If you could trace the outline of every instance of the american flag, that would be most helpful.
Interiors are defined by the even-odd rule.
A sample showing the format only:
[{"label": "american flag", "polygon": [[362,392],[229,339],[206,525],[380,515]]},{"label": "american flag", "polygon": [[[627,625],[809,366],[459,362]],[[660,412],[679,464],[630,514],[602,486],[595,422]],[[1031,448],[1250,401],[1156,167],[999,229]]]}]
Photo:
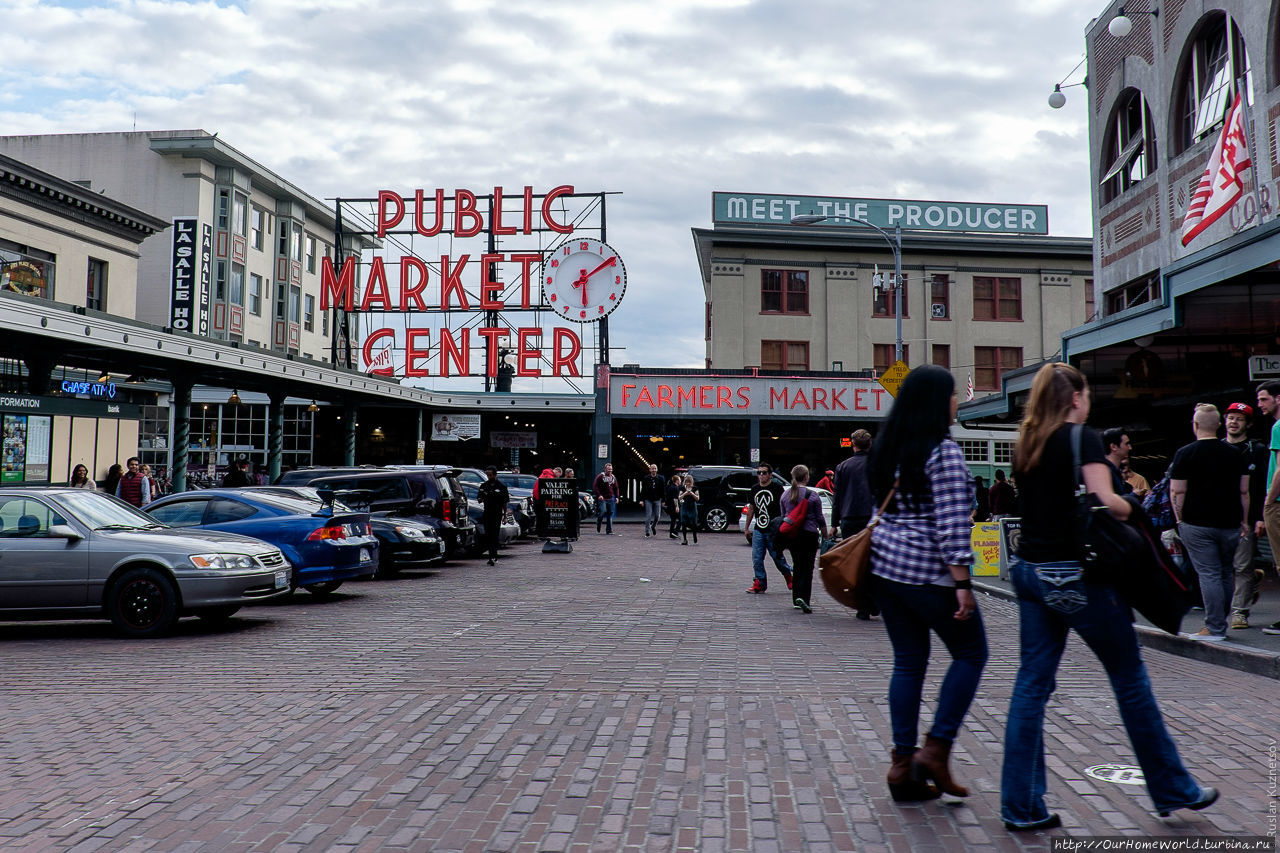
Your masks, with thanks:
[{"label": "american flag", "polygon": [[966,401],[970,401],[974,399],[974,386],[972,374],[969,374],[967,384],[966,397]]},{"label": "american flag", "polygon": [[1240,173],[1251,165],[1250,149],[1245,131],[1241,95],[1237,94],[1229,112],[1208,164],[1192,197],[1183,223],[1181,241],[1184,246],[1211,225],[1231,208],[1243,192]]}]

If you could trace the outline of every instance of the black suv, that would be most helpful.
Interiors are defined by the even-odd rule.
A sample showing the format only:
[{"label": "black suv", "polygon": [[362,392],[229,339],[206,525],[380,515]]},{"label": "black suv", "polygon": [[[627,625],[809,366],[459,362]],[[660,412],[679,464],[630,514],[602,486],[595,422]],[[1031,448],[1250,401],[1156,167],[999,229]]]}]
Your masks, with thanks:
[{"label": "black suv", "polygon": [[369,512],[422,521],[434,527],[445,544],[447,557],[453,558],[465,555],[475,543],[476,531],[468,516],[468,501],[457,478],[459,469],[439,466],[415,466],[396,469],[305,469],[289,472],[280,478],[277,485],[306,485],[316,488],[324,486],[336,491],[365,490],[371,493]]},{"label": "black suv", "polygon": [[[699,525],[712,532],[722,532],[737,524],[739,517],[750,501],[750,497],[758,484],[755,467],[725,466],[691,466],[684,471],[692,476],[699,494]],[[772,480],[785,488],[790,483],[775,472]]]}]

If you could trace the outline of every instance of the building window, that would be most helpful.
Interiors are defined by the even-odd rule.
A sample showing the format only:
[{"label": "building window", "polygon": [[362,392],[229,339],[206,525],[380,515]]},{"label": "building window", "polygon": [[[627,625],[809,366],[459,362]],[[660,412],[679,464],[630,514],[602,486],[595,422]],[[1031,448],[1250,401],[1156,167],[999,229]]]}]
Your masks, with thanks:
[{"label": "building window", "polygon": [[959,439],[957,443],[962,451],[964,459],[967,463],[984,463],[989,461],[989,441],[984,439]]},{"label": "building window", "polygon": [[995,464],[1012,464],[1013,454],[1014,442],[1010,441],[993,441],[993,447],[994,451],[993,456],[993,460]]},{"label": "building window", "polygon": [[712,306],[710,302],[705,302],[705,341],[710,341],[712,334]]},{"label": "building window", "polygon": [[239,306],[244,306],[244,267],[234,263],[231,268],[230,285],[230,303]]},{"label": "building window", "polygon": [[329,334],[329,311],[321,311],[321,335],[327,337]]},{"label": "building window", "polygon": [[107,262],[89,258],[88,263],[86,294],[86,307],[91,310],[106,311]]},{"label": "building window", "polygon": [[1023,363],[1023,350],[1019,347],[974,347],[975,374],[975,390],[996,391],[1000,389],[1002,376],[1005,372],[1019,368]]},{"label": "building window", "polygon": [[1174,100],[1171,111],[1177,132],[1174,154],[1180,153],[1211,134],[1221,125],[1237,91],[1240,78],[1244,77],[1248,101],[1253,102],[1251,73],[1244,41],[1239,29],[1226,13],[1219,12],[1211,16],[1193,40],[1174,89]]},{"label": "building window", "polygon": [[278,255],[287,259],[289,250],[289,236],[291,223],[287,220],[280,218],[278,232]]},{"label": "building window", "polygon": [[316,273],[316,262],[317,254],[316,249],[317,245],[315,237],[308,236],[306,240],[306,269],[308,273]]},{"label": "building window", "polygon": [[932,347],[932,364],[943,367],[949,370],[951,366],[951,349],[950,345],[933,344]]},{"label": "building window", "polygon": [[233,233],[242,236],[246,234],[246,213],[247,201],[246,197],[236,192],[233,201],[233,210],[232,227]]},{"label": "building window", "polygon": [[290,252],[289,256],[291,260],[298,262],[302,262],[302,227],[295,222],[291,229]]},{"label": "building window", "polygon": [[808,314],[808,272],[801,270],[786,270],[766,269],[761,271],[761,313]]},{"label": "building window", "polygon": [[251,244],[254,249],[258,250],[262,250],[264,246],[265,211],[255,206],[251,212]]},{"label": "building window", "polygon": [[256,316],[261,316],[262,312],[263,278],[257,274],[250,274],[249,301],[249,307],[250,313]]},{"label": "building window", "polygon": [[218,300],[225,300],[226,296],[227,265],[225,261],[217,261],[215,265],[215,298]]},{"label": "building window", "polygon": [[942,274],[933,274],[931,278],[931,304],[930,318],[936,320],[950,320],[949,296],[950,290],[950,283],[949,276]]},{"label": "building window", "polygon": [[[883,374],[896,360],[896,344],[873,344],[873,366],[878,374]],[[910,364],[909,345],[905,343],[902,348],[902,359],[906,364]]]},{"label": "building window", "polygon": [[294,324],[301,323],[301,288],[294,286],[289,288],[289,302],[288,306],[289,312],[289,321]]},{"label": "building window", "polygon": [[1160,280],[1158,276],[1152,275],[1128,283],[1106,294],[1106,313],[1110,315],[1115,314],[1135,306],[1161,300]]},{"label": "building window", "polygon": [[1022,320],[1021,290],[1021,278],[999,277],[975,277],[973,281],[974,305],[974,320]]},{"label": "building window", "polygon": [[48,299],[54,298],[56,256],[52,253],[0,239],[0,291]]},{"label": "building window", "polygon": [[229,228],[230,208],[230,190],[223,189],[218,192],[217,227],[221,230],[225,230]]},{"label": "building window", "polygon": [[1129,89],[1118,101],[1111,121],[1106,128],[1100,164],[1106,169],[1100,181],[1103,204],[1112,201],[1153,172],[1156,164],[1155,136],[1150,112],[1144,96],[1137,90]]},{"label": "building window", "polygon": [[809,370],[809,343],[802,341],[772,341],[766,340],[761,343],[761,368],[767,370]]},{"label": "building window", "polygon": [[306,331],[310,332],[314,330],[315,304],[315,297],[311,295],[305,295],[304,327]]},{"label": "building window", "polygon": [[1090,322],[1096,318],[1096,299],[1093,284],[1093,279],[1085,279],[1085,321]]},{"label": "building window", "polygon": [[[893,290],[887,286],[892,277],[892,273],[882,273],[884,285],[873,289],[873,317],[896,317],[896,297]],[[909,318],[909,289],[908,285],[909,277],[906,273],[902,273],[902,317]]]}]

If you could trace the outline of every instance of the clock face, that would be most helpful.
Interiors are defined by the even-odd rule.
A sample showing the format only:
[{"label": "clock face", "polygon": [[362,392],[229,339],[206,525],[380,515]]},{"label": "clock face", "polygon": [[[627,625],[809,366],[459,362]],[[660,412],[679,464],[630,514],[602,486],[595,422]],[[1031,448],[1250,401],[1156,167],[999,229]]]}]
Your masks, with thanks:
[{"label": "clock face", "polygon": [[622,300],[626,287],[626,270],[618,254],[607,244],[591,238],[571,238],[549,255],[543,266],[542,285],[544,300],[559,317],[581,323],[593,322],[610,314]]}]

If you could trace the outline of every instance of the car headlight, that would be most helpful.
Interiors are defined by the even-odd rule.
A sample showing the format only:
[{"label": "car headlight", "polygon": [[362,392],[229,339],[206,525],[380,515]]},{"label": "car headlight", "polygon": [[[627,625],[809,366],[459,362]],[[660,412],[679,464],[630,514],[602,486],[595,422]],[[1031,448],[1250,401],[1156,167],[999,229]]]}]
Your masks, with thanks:
[{"label": "car headlight", "polygon": [[427,538],[422,530],[413,527],[401,526],[397,526],[393,529],[400,535],[406,539],[413,540],[419,540]]},{"label": "car headlight", "polygon": [[189,556],[190,561],[196,568],[209,569],[225,569],[254,568],[258,565],[251,556],[239,554],[201,554]]}]

